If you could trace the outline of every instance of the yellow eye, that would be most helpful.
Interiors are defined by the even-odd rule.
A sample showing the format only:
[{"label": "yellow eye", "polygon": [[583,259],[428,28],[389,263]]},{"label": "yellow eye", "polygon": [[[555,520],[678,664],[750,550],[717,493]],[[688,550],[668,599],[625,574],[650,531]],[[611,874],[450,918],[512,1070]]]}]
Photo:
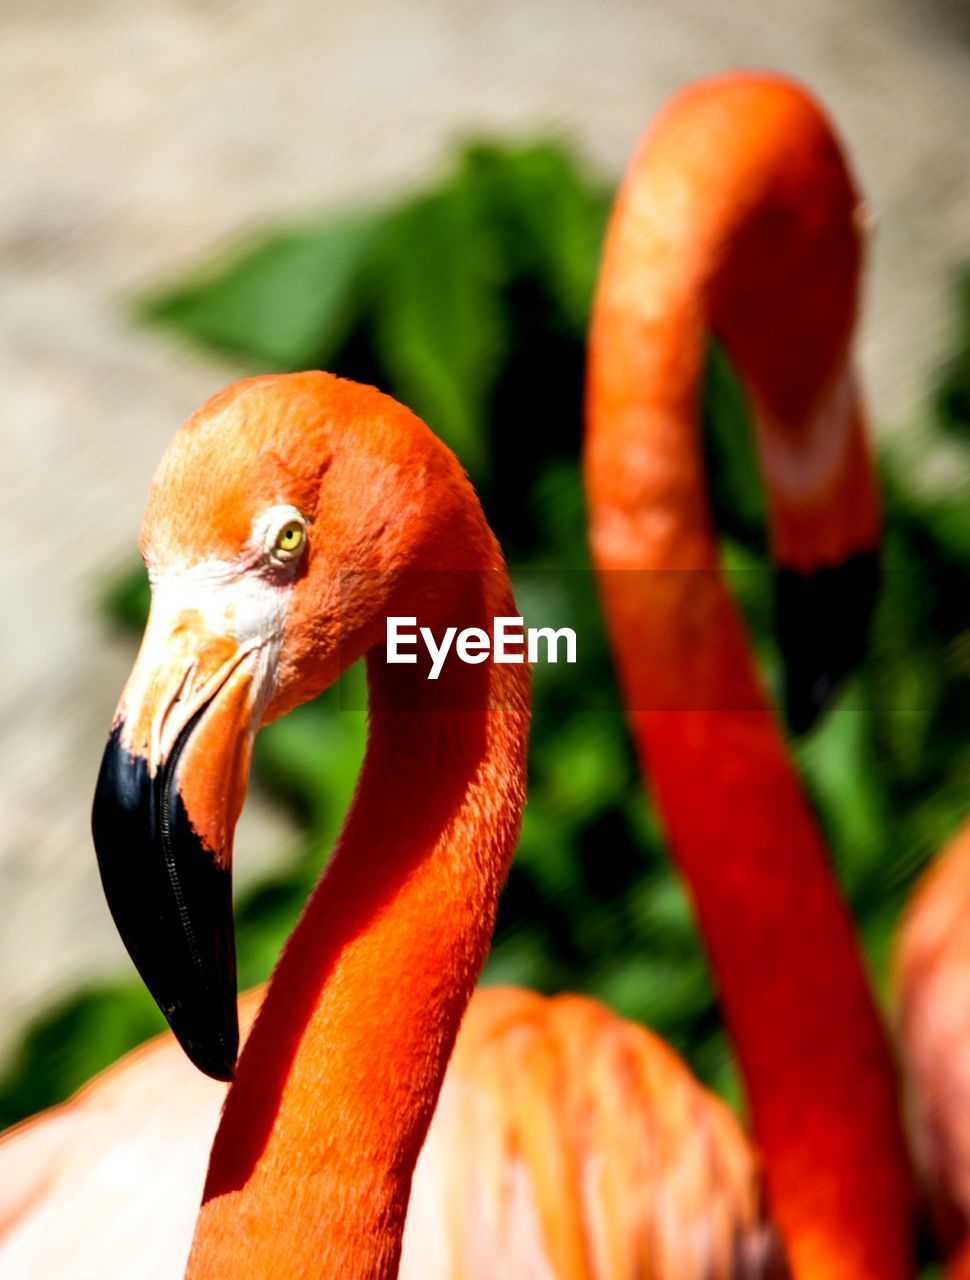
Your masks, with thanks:
[{"label": "yellow eye", "polygon": [[300,550],[305,539],[305,531],[301,523],[295,520],[291,520],[284,524],[277,534],[275,545],[276,550],[289,556]]}]

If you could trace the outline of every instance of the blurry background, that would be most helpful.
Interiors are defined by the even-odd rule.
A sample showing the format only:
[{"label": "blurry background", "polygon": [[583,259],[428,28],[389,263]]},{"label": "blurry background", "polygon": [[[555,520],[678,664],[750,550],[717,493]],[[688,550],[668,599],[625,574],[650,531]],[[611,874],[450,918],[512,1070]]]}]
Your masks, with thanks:
[{"label": "blurry background", "polygon": [[[158,0],[149,6],[9,0],[0,9],[0,147],[5,162],[0,224],[0,415],[6,485],[0,509],[3,660],[0,673],[0,1121],[55,1100],[160,1022],[131,971],[103,903],[87,826],[90,799],[107,726],[133,657],[145,596],[134,547],[147,484],[174,426],[201,400],[239,372],[320,365],[376,381],[412,404],[462,455],[514,565],[584,566],[583,515],[575,467],[585,319],[608,196],[642,127],[667,93],[694,76],[739,64],[780,67],[801,77],[824,99],[845,137],[876,222],[860,351],[882,448],[890,515],[886,584],[869,667],[798,753],[881,986],[897,909],[917,872],[966,811],[970,759],[970,298],[959,278],[970,251],[970,21],[956,0],[759,1],[387,0],[323,4]],[[688,913],[635,776],[586,577],[568,579],[603,678],[578,685],[549,668],[539,681],[531,797],[520,855],[504,903],[490,976],[592,991],[670,1037],[715,1086],[732,1095],[731,1068]],[[237,841],[241,981],[263,977],[320,866],[355,778],[362,718],[326,700],[263,734],[252,793]],[[731,371],[713,351],[706,404],[715,497],[740,590],[771,680],[774,671],[757,486]]]}]

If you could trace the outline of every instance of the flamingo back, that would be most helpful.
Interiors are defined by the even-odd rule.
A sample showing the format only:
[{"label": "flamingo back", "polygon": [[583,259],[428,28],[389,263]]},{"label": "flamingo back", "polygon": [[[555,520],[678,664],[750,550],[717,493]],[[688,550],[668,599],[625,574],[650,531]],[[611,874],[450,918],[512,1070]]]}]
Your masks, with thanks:
[{"label": "flamingo back", "polygon": [[697,1082],[676,1054],[648,1030],[624,1020],[591,999],[578,996],[547,998],[516,988],[480,988],[466,1015],[430,1132],[416,1168],[405,1234],[400,1280],[485,1280],[514,1275],[520,1280],[749,1280],[786,1275],[775,1235],[766,1220],[757,1161],[729,1110]]}]

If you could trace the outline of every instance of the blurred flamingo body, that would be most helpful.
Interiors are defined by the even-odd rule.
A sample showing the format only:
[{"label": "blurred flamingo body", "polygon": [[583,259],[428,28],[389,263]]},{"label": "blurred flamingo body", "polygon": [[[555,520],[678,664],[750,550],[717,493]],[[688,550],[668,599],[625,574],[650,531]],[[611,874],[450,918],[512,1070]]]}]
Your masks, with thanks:
[{"label": "blurred flamingo body", "polygon": [[970,821],[965,821],[925,874],[906,907],[896,949],[894,975],[900,1045],[909,1098],[914,1143],[931,1224],[942,1247],[951,1258],[950,1276],[970,1276],[970,1075],[970,930]]},{"label": "blurred flamingo body", "polygon": [[[648,134],[628,177],[610,233],[593,325],[586,466],[595,553],[637,740],[697,906],[743,1067],[773,1207],[796,1277],[910,1276],[911,1183],[896,1112],[895,1078],[846,914],[828,875],[823,849],[749,660],[745,638],[717,570],[695,422],[704,335],[712,325],[734,356],[757,408],[777,553],[796,571],[838,564],[877,542],[878,511],[848,358],[858,263],[856,196],[824,117],[802,91],[772,77],[736,76],[708,82],[675,99]],[[433,761],[453,788],[422,822],[410,796],[429,793],[427,745],[400,733],[407,719],[378,705],[361,785],[335,857],[285,952],[240,1060],[214,1144],[187,1275],[393,1277],[412,1280],[476,1280],[511,1275],[548,1280],[624,1280],[646,1274],[692,1280],[784,1274],[761,1208],[757,1163],[728,1114],[650,1034],[575,996],[550,1001],[516,990],[479,991],[470,1005],[420,1160],[418,1156],[454,1037],[487,943],[521,803],[526,693],[514,676],[499,701],[513,704],[466,744],[449,717],[422,721],[437,743]],[[0,1267],[48,1247],[88,1164],[147,1192],[165,1167],[186,1191],[147,1205],[156,1217],[173,1209],[167,1269],[152,1270],[139,1230],[120,1221],[135,1193],[114,1198],[117,1233],[99,1280],[123,1251],[140,1259],[121,1274],[161,1280],[178,1275],[223,1086],[193,1076],[169,1039],[136,1052],[68,1104],[6,1137],[0,1156],[33,1171],[1,1209]],[[394,415],[377,393],[302,374],[231,390],[202,412],[203,436],[228,414],[276,457],[278,422],[298,420],[321,395],[327,421]],[[429,496],[412,567],[487,567],[495,576],[494,612],[513,612],[499,555],[463,482],[420,433],[419,469],[445,484],[452,506],[437,512]],[[282,652],[299,668],[321,609],[308,597],[290,608]],[[169,1092],[168,1134],[141,1143],[130,1100]],[[370,485],[371,452],[390,446],[392,433],[356,429],[364,444],[342,475]],[[255,490],[248,456],[219,505],[227,522],[237,522],[233,499]],[[337,473],[324,506],[339,551],[348,536]],[[291,677],[263,718],[310,694]],[[630,595],[610,588],[610,570],[672,569],[627,580]],[[156,483],[156,504],[187,470],[179,457]],[[761,274],[731,270],[745,248],[765,257]],[[456,840],[447,816],[456,803],[466,827]],[[501,786],[498,812],[478,769]],[[82,1208],[78,1239],[101,1223]],[[220,477],[204,447],[194,464]],[[171,527],[193,530],[196,505]],[[204,810],[214,790],[201,785],[195,802]],[[375,641],[362,623],[359,653]],[[364,542],[381,546],[377,519]],[[329,545],[311,523],[310,544]]]},{"label": "blurred flamingo body", "polygon": [[[879,505],[851,357],[861,259],[861,203],[830,125],[803,89],[783,79],[751,72],[702,82],[668,104],[642,141],[617,200],[607,238],[591,328],[585,462],[593,554],[637,746],[695,908],[741,1067],[770,1206],[795,1276],[912,1276],[912,1182],[898,1110],[895,1072],[848,914],[833,884],[827,854],[761,686],[737,609],[723,581],[708,499],[698,408],[706,344],[711,333],[724,345],[746,388],[767,495],[773,559],[781,566],[779,627],[794,659],[788,689],[789,713],[804,726],[843,667],[860,655],[880,530]],[[805,640],[817,631],[818,653]]]}]

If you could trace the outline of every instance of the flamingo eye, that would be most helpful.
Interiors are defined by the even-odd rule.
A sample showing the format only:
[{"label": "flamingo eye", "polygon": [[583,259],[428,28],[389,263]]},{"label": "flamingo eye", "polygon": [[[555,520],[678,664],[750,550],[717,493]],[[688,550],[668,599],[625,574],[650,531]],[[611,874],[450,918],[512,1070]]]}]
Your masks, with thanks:
[{"label": "flamingo eye", "polygon": [[275,550],[289,556],[295,554],[302,547],[305,537],[305,531],[302,525],[297,521],[293,520],[286,523],[277,534],[275,545]]},{"label": "flamingo eye", "polygon": [[306,522],[301,513],[293,507],[283,506],[265,513],[257,523],[255,534],[258,543],[262,545],[264,556],[276,564],[288,564],[297,559],[304,551],[307,540]]}]

